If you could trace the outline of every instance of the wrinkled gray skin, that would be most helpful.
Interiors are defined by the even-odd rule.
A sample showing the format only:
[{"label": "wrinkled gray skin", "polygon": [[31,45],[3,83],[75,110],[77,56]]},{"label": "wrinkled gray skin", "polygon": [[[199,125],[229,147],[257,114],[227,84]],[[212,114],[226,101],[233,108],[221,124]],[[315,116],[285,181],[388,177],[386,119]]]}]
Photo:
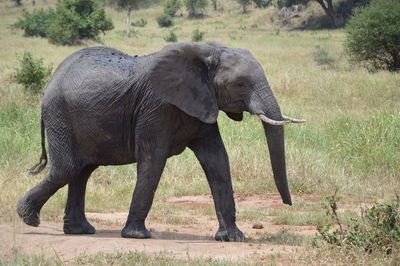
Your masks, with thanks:
[{"label": "wrinkled gray skin", "polygon": [[[263,114],[274,120],[283,120],[279,106],[269,86],[262,68],[248,50],[228,48],[215,43],[174,43],[157,52],[143,57],[131,56],[109,47],[92,47],[79,50],[64,60],[57,69],[45,91],[42,104],[42,158],[33,173],[38,173],[46,166],[47,159],[44,143],[44,133],[47,133],[51,167],[49,174],[20,200],[16,210],[26,224],[37,227],[40,223],[39,212],[47,200],[59,189],[68,184],[68,196],[64,219],[64,233],[69,234],[93,234],[96,230],[86,219],[84,210],[86,184],[91,173],[100,165],[119,165],[137,162],[137,180],[126,224],[121,234],[124,238],[149,238],[151,234],[144,225],[167,158],[181,153],[188,146],[195,154],[205,172],[212,194],[219,223],[219,228],[215,236],[216,240],[239,241],[244,239],[244,235],[235,225],[235,209],[228,158],[217,124],[218,111],[222,110],[232,119],[240,121],[244,111],[254,114]],[[284,149],[284,132],[282,126],[273,126],[263,123],[268,144],[275,181],[284,203],[291,205],[291,199],[287,183]]]}]

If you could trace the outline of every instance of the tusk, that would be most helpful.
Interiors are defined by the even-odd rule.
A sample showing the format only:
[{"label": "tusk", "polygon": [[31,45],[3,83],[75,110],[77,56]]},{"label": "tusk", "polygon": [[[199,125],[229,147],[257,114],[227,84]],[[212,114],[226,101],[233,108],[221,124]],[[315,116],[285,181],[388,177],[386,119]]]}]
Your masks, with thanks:
[{"label": "tusk", "polygon": [[303,123],[307,121],[302,119],[297,119],[285,116],[286,115],[282,115],[282,116],[285,121],[289,121],[293,123]]},{"label": "tusk", "polygon": [[279,126],[284,125],[291,122],[290,120],[277,121],[269,118],[264,115],[261,114],[257,116],[264,122],[268,124],[275,125],[275,126]]}]

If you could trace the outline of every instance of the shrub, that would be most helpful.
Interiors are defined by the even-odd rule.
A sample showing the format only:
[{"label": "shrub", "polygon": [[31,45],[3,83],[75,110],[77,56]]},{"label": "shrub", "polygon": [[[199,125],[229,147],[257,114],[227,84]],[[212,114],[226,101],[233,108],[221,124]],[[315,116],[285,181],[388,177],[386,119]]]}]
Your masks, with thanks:
[{"label": "shrub", "polygon": [[375,0],[368,7],[355,9],[355,14],[346,27],[347,37],[345,44],[347,53],[354,62],[365,65],[374,69],[386,69],[392,71],[400,70],[400,1],[396,0]]},{"label": "shrub", "polygon": [[337,214],[338,204],[338,199],[336,195],[337,190],[334,195],[327,197],[329,204],[326,206],[328,210],[327,215],[331,216],[336,222],[336,229],[332,230],[334,223],[318,227],[318,231],[322,239],[328,243],[339,246],[355,247],[359,247],[367,252],[378,251],[382,251],[389,255],[394,250],[400,249],[400,196],[396,195],[397,200],[377,204],[369,208],[363,208],[361,211],[361,217],[354,217],[346,224],[342,224]]},{"label": "shrub", "polygon": [[197,29],[193,31],[192,34],[192,41],[194,42],[198,42],[202,41],[204,36],[205,32],[203,32],[198,29]]},{"label": "shrub", "polygon": [[251,0],[235,0],[237,3],[241,5],[242,9],[242,13],[247,13],[247,8],[249,4],[250,6]]},{"label": "shrub", "polygon": [[164,36],[164,40],[167,42],[177,42],[178,38],[177,40],[177,36],[174,31],[175,30],[171,30],[168,35]]},{"label": "shrub", "polygon": [[47,37],[47,31],[49,27],[55,18],[55,13],[54,9],[50,8],[48,9],[43,9],[35,10],[31,13],[24,11],[23,18],[19,18],[18,22],[13,25],[15,28],[19,28],[24,30],[24,36],[32,36]]},{"label": "shrub", "polygon": [[182,7],[182,2],[179,0],[167,0],[164,4],[164,14],[166,14],[172,17],[173,16],[175,15],[178,10]]},{"label": "shrub", "polygon": [[313,52],[313,57],[315,62],[316,62],[320,65],[331,65],[334,63],[334,59],[330,56],[329,55],[326,49],[318,47],[317,46],[317,50]]},{"label": "shrub", "polygon": [[208,4],[208,1],[206,0],[185,0],[184,3],[186,8],[188,12],[189,17],[195,17],[201,15],[203,10],[205,9]]},{"label": "shrub", "polygon": [[146,20],[142,18],[136,21],[131,23],[132,26],[139,27],[145,27],[147,24],[147,20]]},{"label": "shrub", "polygon": [[97,39],[100,32],[104,32],[113,29],[112,21],[106,17],[104,9],[99,6],[97,1],[93,0],[64,0],[58,3],[56,9],[56,18],[50,27],[49,27],[47,35],[50,42],[55,44],[70,45],[76,44],[83,39]]},{"label": "shrub", "polygon": [[257,8],[265,8],[271,5],[272,4],[272,0],[253,0],[253,1]]},{"label": "shrub", "polygon": [[15,81],[23,86],[25,90],[33,94],[37,94],[41,92],[46,83],[49,76],[51,74],[52,68],[51,66],[45,67],[43,63],[43,59],[35,59],[30,52],[25,52],[19,62],[20,67],[16,69],[14,76]]},{"label": "shrub", "polygon": [[169,27],[173,25],[174,24],[171,16],[167,14],[164,14],[160,15],[160,16],[156,18],[157,22],[158,23],[160,27]]}]

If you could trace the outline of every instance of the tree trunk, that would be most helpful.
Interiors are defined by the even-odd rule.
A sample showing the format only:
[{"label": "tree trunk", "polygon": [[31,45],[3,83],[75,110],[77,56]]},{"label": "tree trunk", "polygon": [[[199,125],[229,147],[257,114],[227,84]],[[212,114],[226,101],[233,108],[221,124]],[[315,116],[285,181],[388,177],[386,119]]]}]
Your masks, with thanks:
[{"label": "tree trunk", "polygon": [[[333,25],[336,26],[337,26],[337,24],[334,7],[332,1],[332,0],[320,0],[316,0],[321,6],[327,15],[330,19]],[[325,1],[327,2],[327,4],[326,6]]]},{"label": "tree trunk", "polygon": [[127,33],[127,37],[130,38],[131,36],[131,12],[132,8],[128,8],[128,11],[126,19]]}]

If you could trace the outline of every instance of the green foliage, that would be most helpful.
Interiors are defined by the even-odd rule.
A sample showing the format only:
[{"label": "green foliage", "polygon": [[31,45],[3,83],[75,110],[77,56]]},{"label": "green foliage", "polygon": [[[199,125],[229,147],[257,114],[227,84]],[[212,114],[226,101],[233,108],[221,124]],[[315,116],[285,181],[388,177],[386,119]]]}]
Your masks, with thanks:
[{"label": "green foliage", "polygon": [[47,79],[51,73],[53,67],[45,67],[43,63],[43,59],[35,59],[30,52],[25,52],[19,62],[20,67],[16,69],[14,76],[15,81],[19,84],[23,85],[24,89],[29,92],[33,94],[37,94],[41,92],[47,81]]},{"label": "green foliage", "polygon": [[132,26],[139,27],[145,27],[147,24],[147,20],[146,20],[142,18],[136,21],[131,23]]},{"label": "green foliage", "polygon": [[192,33],[192,41],[194,42],[198,42],[202,41],[204,36],[205,32],[200,31],[199,29],[195,29]]},{"label": "green foliage", "polygon": [[167,0],[164,4],[164,14],[166,14],[172,17],[173,16],[175,15],[178,10],[182,7],[182,2],[179,0]]},{"label": "green foliage", "polygon": [[47,31],[49,27],[55,18],[55,10],[51,8],[43,9],[35,10],[31,13],[24,11],[23,18],[19,18],[18,22],[13,25],[15,28],[19,28],[24,30],[24,36],[32,36],[47,37]]},{"label": "green foliage", "polygon": [[187,10],[189,14],[189,17],[192,17],[201,16],[203,11],[206,7],[208,4],[208,0],[184,0],[184,3]]},{"label": "green foliage", "polygon": [[163,14],[161,15],[156,18],[157,22],[160,27],[169,27],[173,25],[174,24],[171,16],[167,14]]},{"label": "green foliage", "polygon": [[333,64],[335,60],[330,56],[329,55],[327,50],[323,48],[319,47],[317,47],[317,48],[313,53],[313,57],[314,61],[318,63],[320,65],[331,65]]},{"label": "green foliage", "polygon": [[242,13],[247,13],[247,8],[249,4],[250,6],[251,0],[235,0],[237,3],[241,5],[242,9]]},{"label": "green foliage", "polygon": [[334,222],[317,228],[322,239],[328,243],[339,246],[355,247],[359,247],[368,252],[377,251],[382,251],[389,255],[394,250],[400,248],[400,197],[396,194],[396,200],[377,204],[369,208],[363,208],[361,211],[361,217],[353,217],[346,225],[342,225],[338,216],[337,211],[338,207],[337,203],[339,200],[336,196],[336,191],[334,195],[327,197],[328,202],[327,209],[327,214],[336,220],[336,229],[332,230],[335,226]]},{"label": "green foliage", "polygon": [[93,0],[64,0],[57,4],[56,13],[56,18],[49,28],[47,33],[49,41],[54,44],[71,45],[78,43],[81,39],[97,39],[100,33],[114,28],[111,19],[106,17],[104,9],[99,6],[97,1]]},{"label": "green foliage", "polygon": [[271,5],[272,4],[272,0],[253,0],[253,2],[257,8],[265,8]]},{"label": "green foliage", "polygon": [[345,43],[346,49],[348,54],[354,62],[372,67],[372,69],[386,69],[392,71],[396,71],[400,70],[400,0],[374,0],[369,7],[355,9],[355,14],[346,27],[347,39]]},{"label": "green foliage", "polygon": [[176,35],[174,30],[170,30],[168,35],[167,35],[163,37],[166,42],[177,42],[178,40],[177,35]]}]

